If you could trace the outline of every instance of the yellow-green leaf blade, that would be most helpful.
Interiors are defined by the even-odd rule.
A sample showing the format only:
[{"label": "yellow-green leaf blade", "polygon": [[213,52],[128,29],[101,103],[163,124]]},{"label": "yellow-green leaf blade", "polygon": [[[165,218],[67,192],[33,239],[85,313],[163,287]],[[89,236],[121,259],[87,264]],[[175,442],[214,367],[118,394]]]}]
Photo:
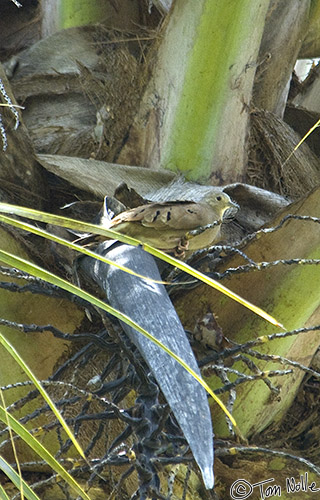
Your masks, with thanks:
[{"label": "yellow-green leaf blade", "polygon": [[59,463],[37,439],[15,419],[12,415],[8,414],[4,408],[0,404],[0,419],[6,423],[9,419],[9,424],[13,431],[23,439],[41,458],[47,462],[50,467],[58,473],[84,500],[90,500],[90,498],[79,485],[75,480]]}]

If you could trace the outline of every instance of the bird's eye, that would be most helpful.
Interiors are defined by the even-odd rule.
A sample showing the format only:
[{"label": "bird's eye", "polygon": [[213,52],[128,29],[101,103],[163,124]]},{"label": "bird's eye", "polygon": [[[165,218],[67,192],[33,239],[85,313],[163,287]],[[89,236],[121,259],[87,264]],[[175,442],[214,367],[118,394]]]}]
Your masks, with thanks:
[{"label": "bird's eye", "polygon": [[221,196],[217,196],[216,199],[217,201],[221,201],[222,199],[222,197]]}]

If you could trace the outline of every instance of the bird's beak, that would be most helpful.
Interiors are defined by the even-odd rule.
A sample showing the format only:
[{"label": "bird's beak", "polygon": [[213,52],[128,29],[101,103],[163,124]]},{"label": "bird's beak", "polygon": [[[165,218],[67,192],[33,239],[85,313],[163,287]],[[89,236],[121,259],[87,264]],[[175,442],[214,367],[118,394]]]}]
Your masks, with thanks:
[{"label": "bird's beak", "polygon": [[234,211],[236,208],[237,212],[240,208],[240,207],[235,201],[234,203],[231,199],[230,204],[230,209],[231,207]]},{"label": "bird's beak", "polygon": [[231,220],[234,218],[240,207],[239,205],[231,200],[230,201],[229,205],[225,212],[223,219],[225,220],[229,219]]}]

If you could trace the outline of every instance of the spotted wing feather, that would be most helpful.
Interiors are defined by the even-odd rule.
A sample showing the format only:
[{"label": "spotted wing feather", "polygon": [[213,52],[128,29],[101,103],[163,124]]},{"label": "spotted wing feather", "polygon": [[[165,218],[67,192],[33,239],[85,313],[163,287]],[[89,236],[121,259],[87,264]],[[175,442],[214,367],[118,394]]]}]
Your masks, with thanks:
[{"label": "spotted wing feather", "polygon": [[169,228],[176,229],[185,229],[186,231],[194,229],[202,225],[208,224],[217,218],[210,207],[199,203],[178,201],[167,203],[153,203],[148,205],[144,205],[120,214],[112,220],[111,227],[116,228],[117,225],[125,222],[139,222],[146,227],[151,227],[160,230],[164,230]]}]

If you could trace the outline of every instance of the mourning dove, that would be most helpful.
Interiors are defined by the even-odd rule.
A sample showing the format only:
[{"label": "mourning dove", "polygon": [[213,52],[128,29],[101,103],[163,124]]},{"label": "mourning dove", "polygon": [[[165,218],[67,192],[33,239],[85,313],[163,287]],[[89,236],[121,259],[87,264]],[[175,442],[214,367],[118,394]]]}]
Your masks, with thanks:
[{"label": "mourning dove", "polygon": [[[108,227],[128,236],[132,237],[166,252],[174,252],[178,254],[187,249],[193,251],[207,247],[220,239],[220,223],[208,228],[204,227],[215,222],[221,222],[226,211],[230,209],[234,212],[238,207],[227,194],[221,191],[209,194],[199,202],[182,201],[153,202],[126,211],[121,213],[109,221]],[[191,233],[200,228],[205,228],[195,235]]]}]

